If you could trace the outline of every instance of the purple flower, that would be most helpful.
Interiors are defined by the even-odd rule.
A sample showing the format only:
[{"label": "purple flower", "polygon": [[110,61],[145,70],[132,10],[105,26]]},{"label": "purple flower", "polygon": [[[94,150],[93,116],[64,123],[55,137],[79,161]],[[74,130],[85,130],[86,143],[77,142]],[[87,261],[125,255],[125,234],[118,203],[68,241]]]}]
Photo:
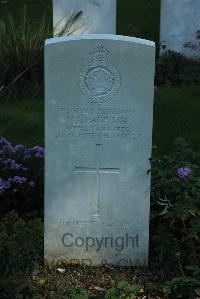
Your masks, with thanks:
[{"label": "purple flower", "polygon": [[16,153],[25,148],[24,147],[22,144],[18,144],[14,146],[13,149],[15,152]]},{"label": "purple flower", "polygon": [[0,152],[2,154],[3,154],[7,152],[8,153],[15,153],[13,146],[9,143],[4,145],[3,146]]},{"label": "purple flower", "polygon": [[29,182],[29,185],[34,188],[35,184],[34,181],[30,181],[32,182]]},{"label": "purple flower", "polygon": [[9,189],[11,185],[10,186],[10,181],[8,180],[9,181],[3,180],[0,178],[0,194],[4,192],[6,190],[4,189]]},{"label": "purple flower", "polygon": [[14,153],[14,152],[13,148],[14,149],[12,145],[7,139],[3,138],[1,138],[0,141],[1,151],[0,149],[0,154],[3,154],[7,152],[10,153]]},{"label": "purple flower", "polygon": [[8,159],[3,162],[7,168],[11,169],[12,170],[17,170],[21,169],[23,170],[27,170],[27,168],[23,167],[23,165],[16,162],[16,161],[12,159]]},{"label": "purple flower", "polygon": [[12,178],[12,182],[19,184],[23,184],[27,182],[27,179],[23,177],[17,176],[15,176]]},{"label": "purple flower", "polygon": [[191,168],[189,167],[180,167],[182,168],[178,168],[177,171],[177,175],[180,179],[184,180],[188,180],[192,179],[192,174],[193,172]]},{"label": "purple flower", "polygon": [[35,151],[35,157],[38,158],[43,158],[44,156],[44,148],[39,146],[35,146],[34,148],[33,146],[34,153]]},{"label": "purple flower", "polygon": [[2,137],[0,140],[0,144],[2,145],[6,145],[10,144],[7,139],[6,139]]},{"label": "purple flower", "polygon": [[24,154],[24,160],[26,160],[30,158],[31,158],[31,151],[29,149],[25,149]]}]

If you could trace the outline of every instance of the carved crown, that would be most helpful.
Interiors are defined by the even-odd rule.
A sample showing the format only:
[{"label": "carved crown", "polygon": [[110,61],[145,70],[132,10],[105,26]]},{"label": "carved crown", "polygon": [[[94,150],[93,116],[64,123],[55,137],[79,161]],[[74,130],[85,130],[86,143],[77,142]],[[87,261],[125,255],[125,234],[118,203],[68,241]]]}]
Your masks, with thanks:
[{"label": "carved crown", "polygon": [[90,54],[93,60],[102,61],[103,61],[107,60],[110,56],[110,52],[104,47],[100,44],[90,52]]}]

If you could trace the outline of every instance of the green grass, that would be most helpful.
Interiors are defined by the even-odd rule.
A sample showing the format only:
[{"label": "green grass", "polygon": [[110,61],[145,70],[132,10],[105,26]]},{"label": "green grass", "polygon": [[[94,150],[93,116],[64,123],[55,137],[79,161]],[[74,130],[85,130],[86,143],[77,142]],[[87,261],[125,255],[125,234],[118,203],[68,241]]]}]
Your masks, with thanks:
[{"label": "green grass", "polygon": [[36,95],[25,92],[27,93],[15,96],[1,96],[0,113],[0,136],[7,138],[14,143],[21,143],[27,145],[33,145],[37,144],[42,145],[44,144],[44,101],[42,95]]},{"label": "green grass", "polygon": [[[200,110],[200,86],[190,86],[181,88],[161,87],[155,91],[154,114],[153,145],[156,145],[160,154],[168,153],[172,149],[172,145],[175,139],[179,137],[183,137],[187,141],[197,150],[200,150],[200,124],[199,120]],[[43,145],[44,143],[44,102],[42,94],[32,96],[27,92],[26,94],[18,95],[17,99],[12,96],[6,99],[1,98],[0,113],[0,134],[15,143],[22,143],[28,145],[38,144]]]},{"label": "green grass", "polygon": [[200,86],[187,86],[189,87],[173,88],[167,87],[163,87],[158,89],[155,94],[154,117],[153,144],[157,146],[159,153],[166,153],[171,149],[173,141],[177,138],[182,137],[192,145],[195,150],[200,150],[200,124],[199,120],[200,112]]}]

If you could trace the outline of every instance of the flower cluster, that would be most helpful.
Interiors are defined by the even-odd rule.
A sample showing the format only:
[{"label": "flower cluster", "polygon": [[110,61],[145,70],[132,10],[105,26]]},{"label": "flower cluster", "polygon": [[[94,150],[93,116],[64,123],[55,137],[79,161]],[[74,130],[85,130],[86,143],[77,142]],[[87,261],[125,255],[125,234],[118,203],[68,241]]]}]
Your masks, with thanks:
[{"label": "flower cluster", "polygon": [[37,158],[44,158],[44,148],[40,146],[35,146],[31,148],[28,148],[21,144],[13,145],[6,139],[5,138],[1,138],[0,141],[0,155],[11,154],[15,154],[22,153],[23,151],[24,156],[24,160],[30,159],[33,155],[34,156]]},{"label": "flower cluster", "polygon": [[27,147],[20,144],[14,145],[4,138],[0,138],[0,198],[6,199],[0,202],[0,210],[7,212],[13,207],[17,210],[20,209],[24,206],[25,210],[39,208],[37,209],[42,209],[43,189],[44,165],[44,148],[40,146]]},{"label": "flower cluster", "polygon": [[17,163],[15,160],[11,159],[6,159],[8,160],[4,160],[3,163],[4,163],[6,168],[11,169],[17,169],[15,170],[21,169],[25,171],[28,169],[21,164],[22,163]]},{"label": "flower cluster", "polygon": [[180,179],[185,180],[191,180],[192,178],[193,171],[192,170],[190,167],[180,167],[182,168],[178,168],[177,171],[177,175]]},{"label": "flower cluster", "polygon": [[[40,146],[35,146],[31,148],[28,148],[20,144],[12,145],[9,141],[4,138],[0,138],[0,158],[1,172],[5,173],[2,179],[0,175],[0,194],[4,193],[13,187],[13,191],[16,191],[16,185],[21,185],[28,184],[32,189],[35,185],[35,182],[31,179],[29,179],[23,175],[24,172],[28,173],[28,165],[27,160],[35,159],[33,158],[40,159],[44,159],[44,148]],[[8,172],[9,176],[7,179],[5,177],[6,171]],[[13,171],[13,176],[10,176],[12,173]],[[15,160],[21,160],[21,162]]]},{"label": "flower cluster", "polygon": [[39,146],[35,146],[34,148],[33,146],[33,150],[36,158],[44,158],[44,148]]}]

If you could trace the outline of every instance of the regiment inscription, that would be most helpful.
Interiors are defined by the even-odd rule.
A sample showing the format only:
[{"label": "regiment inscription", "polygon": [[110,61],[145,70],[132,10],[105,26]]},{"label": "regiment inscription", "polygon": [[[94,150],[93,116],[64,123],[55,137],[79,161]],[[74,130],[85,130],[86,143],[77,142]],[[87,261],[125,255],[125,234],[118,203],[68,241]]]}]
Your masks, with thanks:
[{"label": "regiment inscription", "polygon": [[131,138],[135,139],[140,137],[140,134],[135,132],[133,125],[134,123],[134,117],[135,109],[105,109],[100,108],[82,109],[75,107],[69,107],[60,107],[56,109],[56,114],[60,121],[60,124],[63,128],[63,130],[58,129],[54,137],[59,138],[70,137],[87,138]]}]

